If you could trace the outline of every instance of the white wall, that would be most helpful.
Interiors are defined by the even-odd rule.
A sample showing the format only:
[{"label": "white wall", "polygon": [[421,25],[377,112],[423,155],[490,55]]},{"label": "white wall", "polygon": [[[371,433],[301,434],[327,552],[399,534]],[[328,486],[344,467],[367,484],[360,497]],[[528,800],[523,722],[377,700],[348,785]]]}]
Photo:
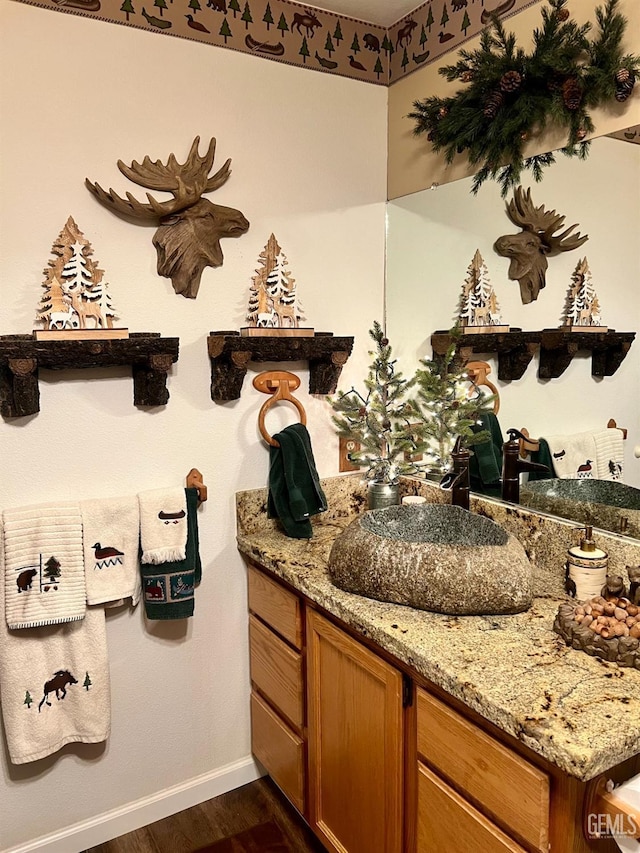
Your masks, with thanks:
[{"label": "white wall", "polygon": [[[195,618],[184,623],[145,624],[141,609],[111,613],[107,620],[113,697],[113,730],[106,748],[69,747],[52,759],[13,768],[1,744],[0,849],[6,849],[216,770],[249,756],[248,660],[246,638],[245,569],[235,547],[234,492],[266,485],[268,453],[257,432],[257,414],[265,398],[252,388],[251,378],[264,367],[252,364],[240,400],[220,406],[210,400],[206,336],[210,330],[239,328],[259,253],[273,230],[287,255],[308,320],[318,329],[357,336],[354,354],[344,369],[340,388],[361,380],[369,360],[367,329],[383,312],[386,89],[181,40],[7,2],[0,4],[1,158],[0,187],[0,334],[30,333],[51,246],[70,214],[90,241],[123,319],[132,331],[156,331],[180,338],[180,358],[169,376],[170,401],[165,408],[144,412],[132,406],[132,381],[126,369],[41,374],[41,412],[35,417],[0,422],[1,471],[0,508],[48,500],[108,496],[181,483],[192,466],[202,470],[210,496],[199,517],[204,578],[197,593]],[[205,271],[196,301],[175,295],[169,280],[157,277],[151,228],[124,222],[99,205],[83,186],[85,177],[143,197],[117,170],[116,159],[166,158],[171,151],[183,161],[196,134],[218,138],[216,168],[231,156],[233,175],[212,200],[240,208],[252,224],[247,235],[223,242],[224,266]],[[301,394],[321,476],[337,474],[337,443],[324,400],[309,397],[306,364],[288,364],[302,376]],[[275,431],[296,413],[274,412],[267,424]]]},{"label": "white wall", "polygon": [[[518,231],[507,218],[497,185],[487,182],[476,197],[470,194],[471,178],[401,198],[389,204],[387,295],[387,332],[405,374],[410,376],[419,358],[431,357],[430,336],[436,330],[453,326],[463,282],[476,249],[481,251],[506,324],[528,330],[559,327],[571,275],[579,259],[586,255],[600,302],[603,324],[618,331],[638,331],[640,326],[640,247],[640,147],[607,137],[594,141],[589,158],[584,162],[559,156],[557,164],[546,171],[543,181],[530,187],[533,201],[566,216],[565,226],[578,222],[580,232],[590,238],[580,249],[549,258],[546,285],[535,302],[523,306],[518,282],[507,279],[508,261],[494,253],[493,244],[499,236]],[[633,446],[640,444],[640,339],[636,339],[622,365],[612,377],[591,378],[591,355],[581,352],[559,379],[544,381],[537,379],[538,358],[537,354],[520,380],[499,383],[496,357],[486,357],[494,367],[490,377],[499,388],[501,401],[499,418],[502,429],[526,427],[533,436],[559,434],[606,427],[609,417],[630,431],[625,446],[626,482],[640,487],[640,460],[633,457]]]}]

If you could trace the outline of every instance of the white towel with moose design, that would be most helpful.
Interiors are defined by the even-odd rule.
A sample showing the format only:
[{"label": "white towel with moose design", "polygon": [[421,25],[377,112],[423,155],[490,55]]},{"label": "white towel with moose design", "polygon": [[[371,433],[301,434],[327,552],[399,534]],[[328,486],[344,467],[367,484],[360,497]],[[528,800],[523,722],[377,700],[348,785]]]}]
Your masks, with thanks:
[{"label": "white towel with moose design", "polygon": [[41,504],[3,511],[5,568],[4,572],[6,621],[10,629],[21,629],[84,620],[86,608],[86,593],[82,538],[82,521],[79,502],[60,502]]},{"label": "white towel with moose design", "polygon": [[[9,755],[13,764],[21,764],[38,760],[54,753],[68,743],[98,743],[106,740],[110,734],[111,710],[109,673],[104,608],[88,608],[84,620],[15,631],[9,629],[4,619],[0,619],[0,699]],[[0,583],[0,607],[4,607],[5,587]]]},{"label": "white towel with moose design", "polygon": [[139,566],[139,510],[137,497],[132,495],[118,498],[85,500],[81,502],[87,599],[89,605],[114,603],[131,596],[133,605],[137,604],[141,593],[141,584]]},{"label": "white towel with moose design", "polygon": [[187,533],[187,507],[185,489],[177,487],[144,491],[138,494],[140,513],[140,534],[142,554],[141,559],[142,564],[156,564],[184,560],[186,555]]}]

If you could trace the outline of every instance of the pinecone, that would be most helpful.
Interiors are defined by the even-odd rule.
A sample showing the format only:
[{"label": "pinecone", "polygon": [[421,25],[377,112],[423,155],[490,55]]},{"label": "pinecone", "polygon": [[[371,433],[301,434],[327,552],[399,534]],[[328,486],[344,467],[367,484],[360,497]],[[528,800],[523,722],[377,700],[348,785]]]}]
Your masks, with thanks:
[{"label": "pinecone", "polygon": [[635,83],[635,73],[626,69],[620,69],[615,76],[617,87],[615,95],[616,100],[623,103],[632,93]]},{"label": "pinecone", "polygon": [[449,111],[448,108],[443,106],[439,108],[438,113],[438,117],[441,119],[447,116]]},{"label": "pinecone", "polygon": [[577,140],[581,141],[585,139],[587,132],[584,127],[580,127],[576,132],[576,136]]},{"label": "pinecone", "polygon": [[514,70],[512,70],[505,73],[500,80],[500,90],[505,93],[511,93],[517,90],[520,86],[522,82],[522,78],[519,72]]},{"label": "pinecone", "polygon": [[387,430],[391,428],[391,423],[389,419],[384,419],[382,422],[382,426],[384,430]]},{"label": "pinecone", "polygon": [[466,83],[471,82],[474,78],[474,74],[472,71],[468,70],[462,73],[460,78],[462,82]]},{"label": "pinecone", "polygon": [[504,96],[498,89],[489,95],[485,103],[483,113],[487,118],[492,119],[494,118],[504,102]]},{"label": "pinecone", "polygon": [[564,22],[569,19],[570,15],[570,13],[568,9],[564,8],[558,12],[557,17],[560,22]]},{"label": "pinecone", "polygon": [[380,344],[384,347],[388,346],[389,342],[389,340],[387,337],[383,337],[380,341]]},{"label": "pinecone", "polygon": [[581,85],[576,78],[567,78],[563,84],[562,89],[563,100],[567,109],[572,111],[577,110],[580,106],[583,94]]}]

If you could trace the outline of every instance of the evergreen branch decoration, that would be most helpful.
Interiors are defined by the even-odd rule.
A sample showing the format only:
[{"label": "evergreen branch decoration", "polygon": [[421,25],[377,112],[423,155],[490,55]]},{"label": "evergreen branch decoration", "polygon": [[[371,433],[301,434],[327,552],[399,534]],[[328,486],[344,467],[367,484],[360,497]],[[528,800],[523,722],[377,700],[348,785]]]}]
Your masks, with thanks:
[{"label": "evergreen branch decoration", "polygon": [[548,6],[542,9],[542,24],[533,32],[533,49],[529,55],[517,45],[515,35],[506,32],[500,19],[494,15],[491,24],[482,31],[478,50],[460,50],[456,64],[441,67],[438,72],[450,82],[458,80],[468,85],[447,98],[433,96],[414,102],[414,111],[407,116],[415,121],[414,135],[426,135],[435,152],[443,151],[448,165],[457,155],[465,154],[470,164],[477,169],[472,186],[473,194],[488,178],[498,182],[502,197],[521,182],[522,171],[530,171],[536,181],[541,181],[543,170],[556,161],[552,153],[524,157],[524,148],[530,138],[541,134],[550,126],[561,127],[567,134],[567,142],[561,151],[565,156],[586,158],[589,145],[585,138],[596,130],[590,111],[614,100],[621,103],[630,96],[640,69],[640,56],[622,53],[622,44],[627,22],[619,10],[619,0],[608,0],[595,11],[597,30],[591,37],[592,24],[579,26],[571,19],[565,0],[547,0]]}]

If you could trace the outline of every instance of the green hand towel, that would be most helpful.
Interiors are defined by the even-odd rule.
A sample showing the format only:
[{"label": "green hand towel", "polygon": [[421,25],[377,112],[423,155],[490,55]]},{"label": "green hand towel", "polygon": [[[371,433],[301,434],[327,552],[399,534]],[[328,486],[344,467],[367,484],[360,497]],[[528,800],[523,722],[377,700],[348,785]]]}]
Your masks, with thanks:
[{"label": "green hand towel", "polygon": [[187,508],[187,532],[186,555],[184,560],[166,562],[159,564],[141,564],[142,586],[146,617],[151,620],[166,620],[186,618],[194,614],[194,587],[201,581],[202,571],[199,549],[199,539],[197,515],[198,493],[194,487],[185,489]]},{"label": "green hand towel", "polygon": [[499,497],[501,490],[502,462],[502,452],[503,438],[499,423],[495,413],[487,412],[480,415],[481,423],[473,428],[474,432],[486,430],[491,434],[488,440],[472,446],[473,454],[470,458],[469,472],[471,489],[475,492]]},{"label": "green hand towel", "polygon": [[270,446],[270,456],[268,504],[268,515],[272,518],[278,518],[282,524],[287,535],[293,538],[311,538],[313,532],[309,517],[327,509],[326,498],[322,489],[316,468],[309,435],[305,426],[301,424],[293,424],[274,436],[279,446]]}]

